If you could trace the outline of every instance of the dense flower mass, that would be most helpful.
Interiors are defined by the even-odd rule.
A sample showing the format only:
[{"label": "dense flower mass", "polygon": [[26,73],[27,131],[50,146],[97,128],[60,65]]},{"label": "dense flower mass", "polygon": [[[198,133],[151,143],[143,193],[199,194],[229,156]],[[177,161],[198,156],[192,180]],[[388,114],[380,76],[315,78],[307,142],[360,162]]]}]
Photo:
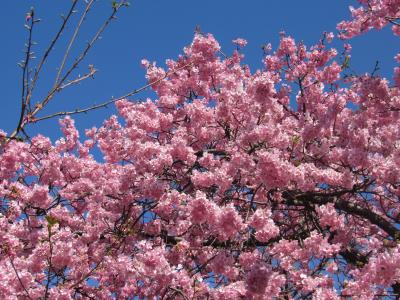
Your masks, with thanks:
[{"label": "dense flower mass", "polygon": [[[309,48],[283,33],[275,53],[267,46],[263,69],[253,73],[243,64],[240,49],[248,43],[242,39],[233,40],[238,47],[230,57],[222,53],[213,35],[196,33],[193,42],[176,61],[167,60],[167,71],[143,59],[148,79],[158,98],[144,102],[118,101],[116,105],[120,116],[111,116],[101,127],[87,130],[85,140],[81,139],[72,119],[68,116],[60,121],[64,137],[53,143],[41,134],[28,141],[8,140],[1,131],[0,178],[0,299],[186,299],[358,299],[397,298],[400,292],[400,67],[395,67],[393,81],[374,75],[351,76],[346,74],[347,60],[341,61],[337,51],[327,46],[334,34],[326,33],[320,42]],[[395,36],[399,33],[400,1],[396,0],[359,1],[362,7],[352,10],[353,19],[339,24],[340,37],[350,38],[370,29],[392,24]],[[103,154],[103,162],[96,161],[90,150],[97,146]],[[352,46],[345,44],[346,54]]]}]

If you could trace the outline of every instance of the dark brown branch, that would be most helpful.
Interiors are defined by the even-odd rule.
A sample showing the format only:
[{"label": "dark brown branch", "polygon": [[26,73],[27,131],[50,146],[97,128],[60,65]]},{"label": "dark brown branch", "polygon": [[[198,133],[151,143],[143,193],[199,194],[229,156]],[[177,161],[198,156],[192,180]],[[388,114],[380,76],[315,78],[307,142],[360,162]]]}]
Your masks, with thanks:
[{"label": "dark brown branch", "polygon": [[400,238],[400,230],[395,227],[396,226],[381,216],[377,214],[370,209],[362,207],[355,203],[349,202],[348,200],[340,199],[339,197],[345,194],[350,193],[354,193],[356,190],[345,190],[338,192],[334,193],[320,194],[307,193],[299,194],[293,193],[286,191],[282,195],[287,201],[287,205],[299,205],[303,206],[306,202],[310,203],[322,205],[322,204],[333,203],[335,208],[341,210],[345,212],[362,218],[367,220],[371,223],[377,226],[384,231],[394,239],[396,240]]},{"label": "dark brown branch", "polygon": [[26,25],[29,31],[28,39],[26,47],[25,60],[23,61],[22,72],[21,104],[21,108],[20,115],[17,127],[16,128],[16,133],[18,133],[23,125],[26,109],[26,99],[25,95],[30,86],[28,86],[29,82],[28,77],[29,77],[28,73],[29,63],[31,56],[32,38],[34,25],[35,23],[34,15],[34,11],[32,8],[29,13],[30,15],[30,25]]},{"label": "dark brown branch", "polygon": [[20,284],[24,290],[28,298],[29,299],[33,299],[30,296],[28,291],[24,285],[18,273],[18,271],[17,271],[12,259],[11,258],[10,256],[9,258],[10,262],[13,269],[15,273]]}]

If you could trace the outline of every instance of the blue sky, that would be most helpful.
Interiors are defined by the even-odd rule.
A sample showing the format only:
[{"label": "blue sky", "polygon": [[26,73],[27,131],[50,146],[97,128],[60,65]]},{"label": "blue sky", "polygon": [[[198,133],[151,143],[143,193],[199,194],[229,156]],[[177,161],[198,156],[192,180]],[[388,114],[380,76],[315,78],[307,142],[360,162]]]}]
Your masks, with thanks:
[{"label": "blue sky", "polygon": [[[200,26],[202,31],[212,33],[220,43],[224,52],[231,53],[234,48],[230,40],[240,37],[248,39],[248,45],[243,51],[246,56],[245,62],[254,70],[261,67],[262,50],[261,45],[270,42],[276,47],[279,39],[279,32],[283,30],[297,40],[302,40],[309,46],[318,41],[323,31],[336,31],[335,27],[340,20],[349,18],[348,5],[358,6],[357,1],[334,0],[309,0],[305,1],[261,0],[244,1],[234,0],[205,0],[199,1],[177,0],[166,1],[160,0],[132,0],[130,8],[122,10],[118,18],[106,31],[77,72],[84,74],[89,64],[93,64],[99,71],[95,78],[63,92],[60,96],[55,98],[45,111],[52,112],[85,107],[108,100],[112,96],[119,96],[145,84],[144,70],[140,65],[140,59],[145,58],[162,66],[167,58],[175,58],[182,52],[182,48],[191,42],[196,25]],[[34,50],[39,58],[41,52],[48,44],[60,22],[60,14],[66,11],[71,2],[66,0],[14,0],[3,1],[0,13],[0,36],[2,43],[0,50],[0,82],[1,92],[0,128],[8,132],[12,131],[17,124],[20,101],[21,72],[16,63],[23,58],[23,51],[27,32],[24,28],[25,15],[31,6],[35,7],[36,16],[42,19],[36,29],[34,39],[38,44]],[[353,51],[351,66],[360,73],[373,70],[376,59],[380,61],[381,69],[380,74],[390,78],[394,62],[393,57],[398,51],[398,44],[388,28],[382,32],[373,31],[352,41]],[[73,53],[77,53],[94,32],[96,27],[111,10],[111,0],[98,0],[85,23]],[[40,100],[40,98],[54,82],[56,68],[60,64],[62,51],[71,32],[67,30],[62,41],[50,58],[41,78],[33,103]],[[75,117],[79,130],[101,125],[104,119],[116,111],[111,107]],[[60,135],[56,118],[29,126],[28,132],[33,135],[39,132],[54,138]],[[141,99],[153,94],[144,92],[133,99]],[[79,19],[77,14],[73,20]],[[82,6],[77,10],[82,11]]]}]

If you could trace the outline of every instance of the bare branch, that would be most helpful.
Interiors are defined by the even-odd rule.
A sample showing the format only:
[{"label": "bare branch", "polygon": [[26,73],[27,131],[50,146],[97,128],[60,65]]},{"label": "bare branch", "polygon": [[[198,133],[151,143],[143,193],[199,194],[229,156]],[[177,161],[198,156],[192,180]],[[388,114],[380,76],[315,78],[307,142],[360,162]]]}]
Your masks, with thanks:
[{"label": "bare branch", "polygon": [[71,49],[74,42],[85,19],[90,9],[94,2],[94,0],[91,0],[86,6],[86,7],[77,25],[69,43],[66,50],[60,66],[55,80],[55,86],[57,86],[60,77]]},{"label": "bare branch", "polygon": [[32,8],[29,13],[30,18],[27,19],[30,25],[26,25],[29,31],[28,40],[26,46],[25,59],[22,65],[22,80],[21,103],[21,108],[20,115],[16,131],[19,132],[23,123],[24,118],[26,109],[26,99],[25,94],[29,87],[28,73],[29,63],[31,56],[32,39],[34,24],[35,24],[34,15],[34,11]]},{"label": "bare branch", "polygon": [[76,69],[80,63],[86,56],[94,44],[99,38],[101,34],[109,24],[114,18],[119,9],[124,3],[126,1],[122,1],[116,8],[114,8],[112,13],[103,24],[97,32],[92,39],[87,45],[87,46],[81,54],[76,60],[75,62],[62,78],[49,93],[44,100],[40,104],[42,105],[37,106],[34,110],[31,115],[32,117],[36,115],[54,96],[56,92],[60,91],[60,88],[64,81],[67,79],[74,69]]},{"label": "bare branch", "polygon": [[336,193],[323,195],[325,194],[306,193],[300,194],[292,193],[287,191],[283,192],[282,196],[287,200],[289,205],[303,205],[306,203],[310,203],[317,204],[321,205],[329,203],[334,203],[335,208],[343,211],[349,214],[357,216],[367,220],[371,223],[375,225],[384,231],[389,235],[397,241],[400,237],[400,230],[396,228],[396,226],[384,218],[377,214],[371,209],[365,208],[355,203],[349,202],[348,200],[340,199],[339,197],[347,193],[353,193],[357,190],[344,190]]},{"label": "bare branch", "polygon": [[[35,77],[33,82],[34,84],[30,90],[29,97],[24,97],[25,93],[25,85],[23,88],[23,100],[21,106],[22,106],[20,118],[18,125],[8,139],[11,139],[17,136],[26,123],[29,123],[39,111],[41,111],[54,96],[58,92],[64,88],[83,80],[83,79],[76,79],[66,83],[65,82],[86,56],[90,50],[106,28],[115,17],[117,13],[122,6],[127,6],[126,0],[122,0],[117,4],[113,6],[113,10],[109,17],[105,21],[72,65],[61,79],[57,79],[56,83],[43,100],[26,116],[26,106],[30,101],[32,91],[37,81],[39,72],[45,62],[46,58],[61,34],[70,16],[73,12],[73,8],[75,7],[77,0],[74,0],[73,6],[72,6],[68,15],[61,28],[47,50],[39,66],[39,68],[36,72]],[[82,17],[72,38],[68,47],[58,74],[60,74],[64,66],[66,58],[78,32],[81,22],[84,22]],[[87,6],[87,9],[83,15],[87,15],[88,8],[95,0],[91,0]],[[23,77],[26,78],[26,71],[23,72]],[[31,18],[31,19],[32,24],[36,21]],[[26,64],[21,67],[25,68],[27,64]],[[29,26],[30,30],[31,32],[32,26]],[[27,51],[29,55],[31,51]],[[89,75],[84,78],[85,79],[91,75]],[[58,77],[62,75],[57,75]]]},{"label": "bare branch", "polygon": [[26,101],[28,106],[29,106],[30,99],[32,95],[32,93],[36,85],[36,83],[39,77],[41,70],[54,46],[58,40],[65,28],[70,18],[73,13],[77,3],[78,3],[78,0],[73,0],[72,6],[71,7],[67,15],[63,18],[63,22],[60,28],[56,34],[56,35],[45,52],[35,72],[34,78],[33,78],[30,90],[28,92]]},{"label": "bare branch", "polygon": [[145,85],[138,89],[136,89],[124,95],[117,98],[114,98],[100,104],[91,106],[91,107],[81,109],[77,109],[73,111],[69,111],[59,112],[42,117],[36,118],[31,121],[35,122],[44,120],[59,116],[73,115],[76,114],[85,113],[89,111],[104,107],[106,107],[110,104],[116,102],[116,101],[124,99],[136,94],[161,81],[170,75],[191,65],[191,63],[188,63],[178,68],[166,73],[164,76],[152,82]]},{"label": "bare branch", "polygon": [[97,71],[98,70],[94,68],[93,65],[89,65],[89,71],[88,73],[73,80],[65,84],[60,87],[60,90],[65,88],[71,85],[77,84],[78,83],[86,79],[94,76],[94,75]]}]

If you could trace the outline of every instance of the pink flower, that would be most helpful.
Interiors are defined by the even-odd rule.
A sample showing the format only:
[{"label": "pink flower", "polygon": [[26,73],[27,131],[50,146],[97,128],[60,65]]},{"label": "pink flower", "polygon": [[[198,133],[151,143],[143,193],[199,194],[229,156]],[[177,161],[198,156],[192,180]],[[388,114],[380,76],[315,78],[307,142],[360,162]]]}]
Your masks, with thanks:
[{"label": "pink flower", "polygon": [[256,233],[255,235],[256,239],[262,242],[266,242],[268,241],[279,234],[279,229],[274,223],[271,217],[271,212],[268,210],[257,209],[257,210],[252,217],[250,224],[250,225],[256,229]]},{"label": "pink flower", "polygon": [[237,39],[231,41],[239,47],[245,47],[247,45],[247,41],[246,40],[241,38],[237,38]]},{"label": "pink flower", "polygon": [[393,34],[397,36],[400,36],[400,26],[398,25],[393,25],[392,28]]},{"label": "pink flower", "polygon": [[328,43],[331,43],[334,37],[334,33],[330,32],[326,32],[328,33],[325,33],[325,37]]},{"label": "pink flower", "polygon": [[[63,137],[53,143],[51,139],[38,135],[24,141],[0,131],[0,298],[62,299],[83,298],[103,299],[116,298],[249,299],[253,300],[304,297],[319,299],[336,299],[340,296],[373,299],[392,292],[400,277],[400,249],[398,243],[400,156],[400,67],[394,66],[393,81],[374,74],[341,76],[342,67],[335,60],[337,51],[321,41],[310,47],[282,33],[279,48],[274,52],[266,45],[265,68],[252,72],[249,66],[243,64],[237,48],[232,55],[220,55],[220,46],[213,36],[196,33],[192,42],[176,60],[167,59],[164,69],[143,59],[147,80],[152,83],[155,98],[140,102],[123,99],[116,102],[117,114],[105,120],[101,126],[86,131],[87,139],[82,141],[73,119],[67,117],[60,120]],[[339,23],[341,37],[347,39],[387,25],[399,16],[399,0],[362,0],[359,7],[351,10],[351,20]],[[244,39],[234,41],[239,48],[247,45]],[[346,45],[344,54],[348,59],[351,46]],[[334,37],[331,33],[325,33],[328,42]]]},{"label": "pink flower", "polygon": [[268,281],[271,275],[271,271],[268,267],[261,264],[256,264],[250,271],[247,275],[246,282],[248,292],[252,294],[256,294],[260,295],[264,294],[265,291],[268,285]]}]

